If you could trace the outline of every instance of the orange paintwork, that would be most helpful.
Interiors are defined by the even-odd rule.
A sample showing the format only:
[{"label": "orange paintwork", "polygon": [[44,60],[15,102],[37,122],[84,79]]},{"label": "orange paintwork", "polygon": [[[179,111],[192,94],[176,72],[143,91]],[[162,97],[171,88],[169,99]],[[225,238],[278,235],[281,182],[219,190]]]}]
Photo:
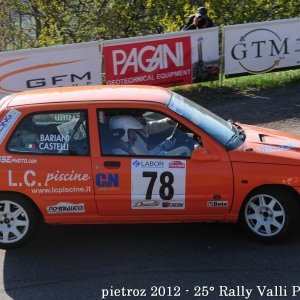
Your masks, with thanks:
[{"label": "orange paintwork", "polygon": [[[209,136],[194,125],[176,114],[167,107],[170,96],[170,90],[157,87],[135,86],[91,86],[89,87],[78,87],[37,90],[15,94],[5,102],[0,100],[1,114],[0,124],[5,115],[13,108],[20,112],[21,116],[12,126],[0,145],[0,173],[1,191],[20,193],[32,200],[38,207],[47,223],[114,223],[220,221],[236,222],[243,202],[249,192],[262,185],[287,185],[299,192],[300,182],[300,152],[300,137],[294,135],[247,125],[239,124],[246,132],[246,141],[237,149],[228,151]],[[131,205],[133,156],[102,156],[99,143],[98,120],[95,110],[100,108],[132,108],[147,109],[160,112],[176,119],[201,137],[204,147],[194,150],[191,158],[180,158],[181,163],[186,164],[185,185],[185,209],[132,209]],[[86,109],[88,113],[88,127],[90,154],[86,156],[35,155],[23,153],[8,153],[6,146],[13,131],[24,116],[34,112],[65,110]],[[49,207],[53,210],[60,203],[74,204],[81,213],[49,213]],[[105,180],[109,177],[118,178],[118,184],[113,188],[99,187],[99,173]],[[166,157],[156,158],[152,161],[171,161]],[[121,164],[114,166],[106,166],[116,162]],[[81,193],[75,190],[81,188]]]},{"label": "orange paintwork", "polygon": [[[146,101],[168,103],[170,96],[170,92],[166,89],[149,86],[129,86],[131,87],[122,86],[118,87],[112,85],[108,86],[95,86],[71,87],[64,87],[49,89],[42,89],[22,92],[17,94],[10,103],[8,107],[13,107],[21,105],[26,105],[30,104],[34,105],[48,103],[78,102],[83,101],[99,101],[103,102],[119,100],[120,101],[135,101],[137,100]],[[151,91],[151,98],[149,98],[149,94]]]}]

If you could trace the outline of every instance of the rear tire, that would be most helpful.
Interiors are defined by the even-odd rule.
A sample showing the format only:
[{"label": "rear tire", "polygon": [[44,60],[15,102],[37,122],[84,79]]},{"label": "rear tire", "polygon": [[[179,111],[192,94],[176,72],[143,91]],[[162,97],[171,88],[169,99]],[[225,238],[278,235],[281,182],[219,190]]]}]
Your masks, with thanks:
[{"label": "rear tire", "polygon": [[37,208],[28,200],[17,194],[12,194],[7,193],[3,194],[0,194],[0,249],[10,250],[18,248],[24,245],[31,240],[37,231],[40,220],[40,215]]},{"label": "rear tire", "polygon": [[253,191],[245,200],[242,206],[239,219],[244,229],[250,236],[259,241],[265,243],[272,243],[277,242],[283,239],[293,232],[299,222],[299,204],[296,198],[291,191],[278,187],[265,187]]}]

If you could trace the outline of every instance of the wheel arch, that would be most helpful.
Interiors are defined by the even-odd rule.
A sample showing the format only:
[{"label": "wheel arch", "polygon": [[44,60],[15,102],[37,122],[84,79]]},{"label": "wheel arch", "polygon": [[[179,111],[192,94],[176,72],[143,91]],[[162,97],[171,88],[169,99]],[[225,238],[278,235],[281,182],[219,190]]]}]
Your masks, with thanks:
[{"label": "wheel arch", "polygon": [[264,184],[254,188],[250,191],[249,192],[244,199],[243,202],[247,199],[253,194],[260,190],[267,189],[280,189],[287,192],[291,193],[294,197],[298,199],[299,203],[298,201],[299,208],[300,210],[300,194],[292,187],[287,185],[281,184]]},{"label": "wheel arch", "polygon": [[[265,184],[255,188],[249,192],[242,202],[238,216],[238,222],[248,234],[258,241],[266,243],[273,243],[281,240],[290,234],[299,226],[300,204],[300,195],[293,187],[279,184]],[[269,207],[268,204],[255,203],[254,207],[248,205],[250,201],[256,201],[258,195],[263,197],[270,196],[269,198],[276,201],[273,205]],[[282,214],[277,214],[280,210]],[[271,231],[271,225],[272,227],[273,233]],[[249,218],[246,216],[252,216]],[[275,210],[275,205],[277,205]]]},{"label": "wheel arch", "polygon": [[261,190],[268,189],[279,189],[283,191],[285,191],[292,194],[297,200],[298,207],[300,213],[300,194],[292,187],[287,185],[281,184],[264,184],[254,188],[250,191],[248,193],[244,198],[241,205],[240,206],[238,214],[239,217],[239,219],[242,211],[243,203],[249,199],[252,195]]},{"label": "wheel arch", "polygon": [[44,217],[40,209],[37,205],[30,197],[25,194],[19,192],[11,191],[1,191],[0,194],[0,196],[5,195],[16,195],[23,198],[26,201],[32,205],[38,214],[38,217],[39,215],[41,221],[44,222]]}]

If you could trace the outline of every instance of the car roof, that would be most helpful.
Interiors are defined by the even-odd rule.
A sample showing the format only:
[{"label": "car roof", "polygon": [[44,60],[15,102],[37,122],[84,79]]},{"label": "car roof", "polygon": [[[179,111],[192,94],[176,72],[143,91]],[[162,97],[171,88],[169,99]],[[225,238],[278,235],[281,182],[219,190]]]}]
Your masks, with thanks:
[{"label": "car roof", "polygon": [[170,90],[165,88],[152,86],[134,85],[100,85],[96,86],[87,86],[65,87],[42,89],[21,92],[13,95],[7,106],[10,107],[48,103],[54,103],[88,101],[147,101],[168,104],[170,97]]}]

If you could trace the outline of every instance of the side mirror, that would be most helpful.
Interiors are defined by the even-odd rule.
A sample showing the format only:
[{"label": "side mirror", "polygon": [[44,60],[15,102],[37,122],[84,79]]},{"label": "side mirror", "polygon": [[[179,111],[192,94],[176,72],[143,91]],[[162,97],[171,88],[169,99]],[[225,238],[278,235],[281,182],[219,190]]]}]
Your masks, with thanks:
[{"label": "side mirror", "polygon": [[191,157],[192,160],[203,161],[216,161],[220,160],[220,155],[217,153],[216,152],[212,153],[208,153],[206,149],[200,146],[198,148],[194,149],[194,150]]}]

